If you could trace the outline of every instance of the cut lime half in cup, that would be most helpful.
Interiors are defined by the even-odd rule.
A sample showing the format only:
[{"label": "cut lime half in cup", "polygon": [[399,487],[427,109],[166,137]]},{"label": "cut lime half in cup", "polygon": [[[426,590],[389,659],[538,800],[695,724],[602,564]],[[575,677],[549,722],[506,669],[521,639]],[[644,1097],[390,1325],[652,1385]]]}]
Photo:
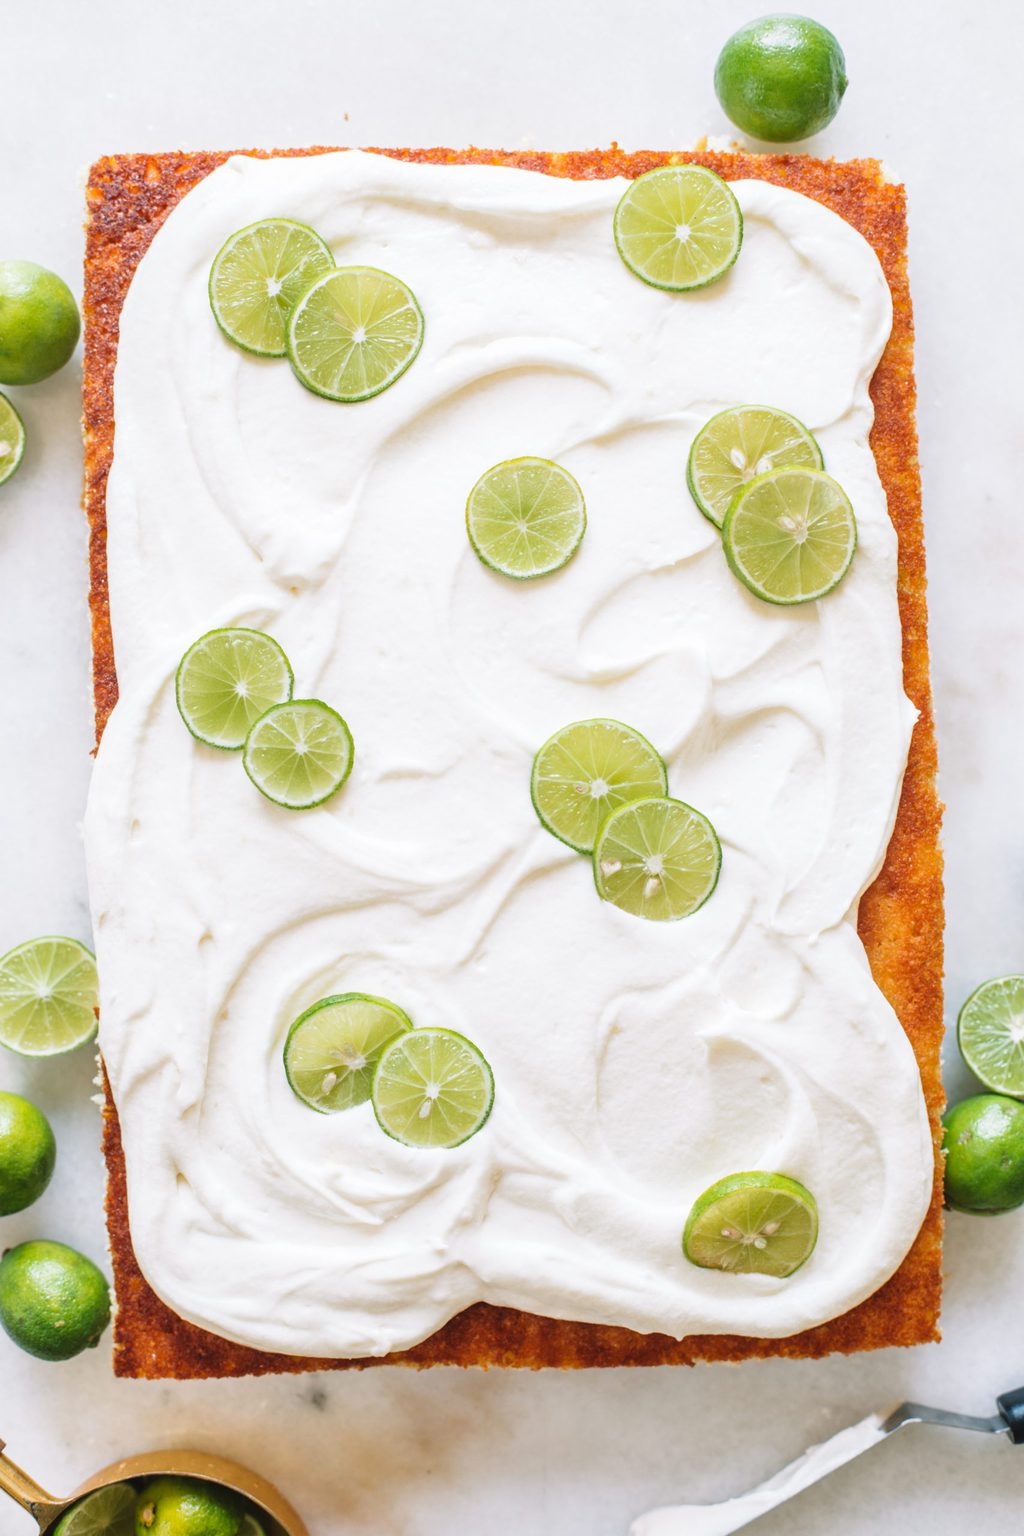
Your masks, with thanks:
[{"label": "cut lime half in cup", "polygon": [[333,1114],[369,1101],[376,1066],[384,1046],[413,1027],[407,1015],[389,1000],[362,993],[348,993],[323,998],[300,1015],[291,1026],[284,1047],[284,1062],[288,1083],[300,1101],[323,1114]]},{"label": "cut lime half in cup", "polygon": [[260,792],[276,804],[289,809],[310,809],[323,803],[339,790],[350,774],[354,758],[353,738],[345,720],[332,708],[320,700],[305,699],[278,704],[266,711],[251,727],[243,748],[243,764],[248,775]]},{"label": "cut lime half in cup", "polygon": [[1009,975],[987,981],[975,990],[963,1005],[958,1018],[958,1044],[966,1064],[985,1086],[994,1092],[1024,1099],[1024,975]]},{"label": "cut lime half in cup", "polygon": [[299,381],[316,394],[344,403],[365,401],[391,386],[410,366],[422,346],[424,330],[423,315],[412,291],[399,278],[373,267],[354,266],[337,268],[318,278],[300,297],[291,314],[287,336],[288,355]]},{"label": "cut lime half in cup", "polygon": [[614,237],[621,259],[634,274],[654,287],[679,292],[702,288],[722,277],[736,261],[743,239],[743,218],[737,199],[725,181],[714,172],[699,165],[680,165],[657,168],[635,179],[620,199],[614,218]]},{"label": "cut lime half in cup", "polygon": [[381,1053],[373,1080],[372,1102],[379,1125],[388,1135],[410,1148],[451,1149],[465,1142],[482,1128],[491,1113],[494,1097],[494,1078],[489,1064],[475,1045],[457,1032],[439,1028],[415,1029],[394,1039]]},{"label": "cut lime half in cup", "polygon": [[135,1511],[137,1495],[133,1485],[126,1483],[118,1483],[107,1486],[87,1495],[72,1506],[62,1517],[55,1528],[53,1536],[135,1536]]},{"label": "cut lime half in cup", "polygon": [[723,524],[723,545],[729,565],[742,583],[758,598],[779,605],[794,605],[824,598],[838,586],[851,567],[857,544],[857,527],[852,505],[842,487],[822,470],[795,466],[776,469],[754,479],[734,497]]},{"label": "cut lime half in cup", "polygon": [[717,1181],[695,1201],[685,1225],[682,1242],[685,1255],[694,1265],[739,1274],[760,1274],[782,1279],[790,1276],[808,1260],[817,1242],[818,1216],[816,1199],[804,1185],[781,1173],[754,1171],[734,1174]]},{"label": "cut lime half in cup", "polygon": [[692,497],[703,514],[720,529],[734,496],[754,478],[779,467],[797,465],[821,470],[823,463],[821,451],[810,431],[792,415],[772,407],[742,404],[717,413],[700,429],[691,446],[687,468],[687,481]]},{"label": "cut lime half in cup", "polygon": [[268,218],[244,227],[229,237],[212,263],[209,280],[209,298],[214,317],[226,336],[245,350],[262,356],[285,357],[287,322],[297,300],[316,278],[335,267],[332,253],[323,240],[310,227],[288,218]]},{"label": "cut lime half in cup", "polygon": [[522,580],[548,575],[565,566],[578,549],[587,527],[583,493],[573,476],[559,464],[539,457],[523,457],[502,462],[488,470],[474,486],[467,501],[466,520],[469,541],[481,562],[502,575]]},{"label": "cut lime half in cup", "polygon": [[253,723],[273,705],[291,699],[294,673],[282,648],[269,634],[245,628],[224,628],[205,634],[188,649],[179,665],[176,678],[176,701],[181,716],[192,735],[209,746],[227,750],[241,750]]},{"label": "cut lime half in cup", "polygon": [[97,1032],[98,979],[94,955],[79,941],[54,935],[27,941],[0,958],[0,1044],[21,1055],[35,1057],[57,1056],[92,1041]]},{"label": "cut lime half in cup", "polygon": [[22,419],[8,398],[0,392],[0,486],[14,475],[21,463],[24,454],[26,435]]},{"label": "cut lime half in cup", "polygon": [[709,899],[718,882],[722,857],[719,840],[711,823],[703,814],[681,801],[666,797],[631,801],[612,813],[602,826],[593,850],[594,877],[599,895],[622,910],[653,921],[674,921],[692,915]]},{"label": "cut lime half in cup", "polygon": [[667,795],[668,786],[666,766],[655,748],[638,732],[616,720],[598,718],[578,721],[561,728],[536,753],[531,778],[531,797],[539,819],[549,832],[579,852],[590,853],[604,820],[619,806],[638,799]]}]

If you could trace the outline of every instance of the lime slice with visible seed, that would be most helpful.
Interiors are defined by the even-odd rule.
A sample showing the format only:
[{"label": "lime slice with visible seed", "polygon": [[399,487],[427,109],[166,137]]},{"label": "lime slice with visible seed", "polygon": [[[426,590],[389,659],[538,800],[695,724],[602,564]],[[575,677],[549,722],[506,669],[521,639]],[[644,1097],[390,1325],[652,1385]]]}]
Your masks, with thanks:
[{"label": "lime slice with visible seed", "polygon": [[856,549],[857,531],[853,508],[843,489],[826,472],[802,467],[781,467],[753,480],[734,498],[723,524],[723,544],[730,567],[747,588],[764,601],[790,606],[818,599],[835,589],[849,570]]},{"label": "lime slice with visible seed", "polygon": [[319,700],[295,700],[270,707],[252,726],[244,744],[243,763],[249,778],[267,798],[288,809],[308,809],[323,803],[340,788],[350,774],[354,756],[353,740],[347,724],[335,710]]},{"label": "lime slice with visible seed", "polygon": [[821,470],[823,462],[820,449],[810,432],[794,417],[778,409],[762,406],[746,405],[729,408],[715,415],[699,431],[691,447],[687,469],[687,483],[695,502],[707,518],[720,528],[735,494],[755,477],[783,466],[799,465]]},{"label": "lime slice with visible seed", "polygon": [[176,699],[179,712],[192,735],[207,745],[228,750],[241,750],[252,725],[271,705],[291,699],[293,672],[282,647],[267,634],[246,628],[218,629],[203,636],[190,647],[179,665],[176,680]]},{"label": "lime slice with visible seed", "polygon": [[259,221],[236,232],[226,241],[212,264],[209,280],[209,296],[214,317],[223,332],[245,350],[262,356],[283,357],[286,353],[286,324],[296,301],[317,277],[333,269],[334,258],[323,240],[310,228],[291,219],[272,218]]},{"label": "lime slice with visible seed", "polygon": [[84,945],[73,939],[47,936],[26,942],[0,958],[0,1044],[23,1056],[44,1057],[62,1054],[94,1039],[97,1030],[98,980],[94,956]]},{"label": "lime slice with visible seed", "polygon": [[26,438],[24,426],[20,416],[6,396],[0,393],[0,486],[15,474],[23,458]]},{"label": "lime slice with visible seed", "polygon": [[738,1273],[757,1273],[784,1279],[796,1271],[811,1255],[818,1237],[818,1216],[815,1198],[801,1183],[783,1174],[757,1171],[733,1174],[715,1183],[696,1200],[686,1222],[682,1240],[685,1256],[695,1265]]},{"label": "lime slice with visible seed", "polygon": [[562,466],[543,458],[523,457],[496,464],[479,479],[468,497],[466,515],[468,536],[478,558],[491,569],[515,579],[529,579],[549,574],[563,567],[578,549],[587,526],[584,499],[577,481]]},{"label": "lime slice with visible seed", "polygon": [[79,1501],[64,1514],[55,1528],[54,1536],[134,1536],[135,1520],[136,1490],[128,1483],[118,1483],[95,1491]]},{"label": "lime slice with visible seed", "polygon": [[288,325],[287,350],[296,376],[309,390],[333,400],[350,403],[366,400],[388,388],[407,370],[421,348],[424,329],[423,315],[411,290],[397,278],[376,268],[356,266],[335,269],[315,281],[296,303]]},{"label": "lime slice with visible seed", "polygon": [[989,980],[976,989],[963,1005],[958,1018],[958,1043],[965,1062],[984,1085],[993,1091],[1024,1099],[1024,976],[1012,975]]},{"label": "lime slice with visible seed", "polygon": [[679,920],[697,911],[709,899],[718,881],[721,864],[721,848],[715,830],[705,816],[683,802],[670,798],[650,798],[629,802],[610,815],[600,830],[593,852],[594,874],[599,896],[627,912],[655,921]]},{"label": "lime slice with visible seed", "polygon": [[395,1037],[413,1028],[405,1012],[386,1000],[359,992],[331,996],[315,1003],[295,1020],[289,1031],[284,1048],[284,1064],[289,1085],[300,1100],[321,1113],[336,1113],[363,1103],[370,1098],[374,1071],[383,1048]]},{"label": "lime slice with visible seed", "polygon": [[535,755],[531,779],[531,795],[536,813],[547,830],[579,852],[590,853],[602,825],[612,811],[633,800],[666,795],[668,786],[665,764],[654,748],[640,733],[613,719],[589,719],[567,725],[553,735]]},{"label": "lime slice with visible seed", "polygon": [[653,286],[677,292],[703,287],[723,276],[739,255],[743,235],[743,220],[739,204],[727,184],[715,173],[701,166],[688,165],[657,168],[637,178],[622,196],[614,215],[614,237],[620,255],[630,271]]},{"label": "lime slice with visible seed", "polygon": [[450,1148],[460,1145],[479,1131],[489,1117],[495,1096],[492,1070],[480,1051],[462,1035],[443,1028],[414,1029],[392,1041],[380,1055],[372,1087],[372,1100],[378,1123],[387,1134],[410,1148]]}]

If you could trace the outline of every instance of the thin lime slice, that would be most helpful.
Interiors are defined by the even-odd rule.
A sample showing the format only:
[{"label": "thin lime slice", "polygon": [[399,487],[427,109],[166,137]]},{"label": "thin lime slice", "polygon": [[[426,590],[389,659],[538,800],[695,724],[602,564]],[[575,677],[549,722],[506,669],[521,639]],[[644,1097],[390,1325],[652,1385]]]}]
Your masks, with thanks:
[{"label": "thin lime slice", "polygon": [[713,171],[694,165],[660,167],[637,178],[622,196],[614,216],[614,237],[620,255],[630,271],[654,287],[675,291],[698,289],[722,277],[735,261],[742,245],[743,219],[739,204],[727,184]]},{"label": "thin lime slice", "polygon": [[722,857],[719,839],[707,818],[687,804],[672,798],[650,798],[631,802],[614,811],[601,828],[593,853],[595,882],[601,897],[629,913],[655,921],[679,920],[697,911],[709,899],[718,881]]},{"label": "thin lime slice", "polygon": [[97,1031],[98,981],[94,955],[75,939],[48,936],[28,941],[0,958],[0,1044],[23,1056],[45,1057],[63,1054],[93,1040]]},{"label": "thin lime slice", "polygon": [[339,789],[348,777],[354,760],[354,743],[347,724],[333,708],[318,700],[295,700],[273,706],[254,723],[245,741],[243,759],[245,770],[256,787],[269,799],[288,809],[308,809],[323,803]]},{"label": "thin lime slice", "polygon": [[468,536],[478,558],[491,569],[515,579],[529,579],[549,574],[563,567],[579,548],[587,525],[584,498],[577,481],[561,466],[543,458],[523,457],[496,464],[479,479],[468,497],[466,515]]},{"label": "thin lime slice", "polygon": [[291,667],[281,646],[267,634],[249,628],[218,629],[199,638],[184,655],[176,676],[176,699],[179,712],[192,735],[207,745],[228,750],[241,750],[252,724],[272,705],[290,700],[294,681]]},{"label": "thin lime slice", "polygon": [[212,264],[209,280],[210,305],[217,323],[226,335],[245,350],[262,356],[283,357],[286,353],[286,324],[297,300],[316,278],[335,267],[332,254],[322,239],[308,226],[286,218],[267,218],[239,230],[226,241]]},{"label": "thin lime slice", "polygon": [[612,811],[629,801],[666,795],[668,787],[666,765],[653,747],[640,733],[613,719],[590,719],[569,724],[554,734],[535,755],[531,779],[531,795],[536,813],[547,830],[579,852],[590,853],[602,825]]},{"label": "thin lime slice", "polygon": [[0,486],[10,479],[18,469],[24,454],[26,436],[22,419],[7,397],[0,392]]},{"label": "thin lime slice", "polygon": [[780,467],[799,465],[821,470],[823,463],[821,451],[809,430],[790,414],[767,406],[747,405],[729,408],[716,414],[700,429],[691,447],[687,469],[687,484],[700,511],[720,529],[734,496],[755,477]]},{"label": "thin lime slice", "polygon": [[84,1497],[62,1516],[54,1531],[54,1536],[134,1536],[137,1493],[133,1486],[127,1483],[116,1483],[100,1489]]},{"label": "thin lime slice", "polygon": [[984,982],[964,1003],[958,1018],[958,1044],[966,1064],[988,1089],[1024,1099],[1024,975],[1009,975]]},{"label": "thin lime slice", "polygon": [[375,268],[354,266],[334,269],[314,282],[296,303],[288,325],[287,348],[293,368],[300,381],[314,393],[348,404],[366,400],[388,388],[406,371],[422,347],[424,317],[412,292],[400,279]]},{"label": "thin lime slice", "polygon": [[372,1101],[378,1122],[387,1134],[410,1148],[450,1148],[460,1145],[479,1131],[490,1115],[494,1098],[494,1080],[490,1066],[477,1047],[458,1032],[431,1027],[405,1033],[386,1046],[379,1059],[372,1087]]},{"label": "thin lime slice", "polygon": [[284,1047],[284,1063],[288,1082],[296,1096],[313,1109],[326,1114],[339,1112],[363,1103],[370,1099],[374,1071],[382,1050],[395,1037],[413,1028],[410,1020],[400,1008],[385,999],[361,993],[349,993],[323,998],[300,1015],[290,1028]]},{"label": "thin lime slice", "polygon": [[685,1225],[682,1247],[687,1258],[696,1265],[736,1273],[756,1273],[785,1279],[806,1263],[815,1246],[818,1233],[818,1216],[815,1198],[801,1183],[783,1174],[759,1171],[734,1174],[715,1183],[695,1201]]},{"label": "thin lime slice", "polygon": [[823,471],[799,467],[783,467],[756,478],[737,494],[728,510],[723,527],[724,550],[732,570],[750,591],[765,601],[782,605],[792,605],[820,599],[835,589],[849,570],[857,545],[857,531],[853,508],[841,486]]}]

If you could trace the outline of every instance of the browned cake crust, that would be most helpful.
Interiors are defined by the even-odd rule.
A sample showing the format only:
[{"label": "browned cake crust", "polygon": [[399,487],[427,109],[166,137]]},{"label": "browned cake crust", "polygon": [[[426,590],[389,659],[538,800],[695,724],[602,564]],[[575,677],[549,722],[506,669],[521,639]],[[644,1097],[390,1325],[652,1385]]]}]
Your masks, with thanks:
[{"label": "browned cake crust", "polygon": [[[870,387],[876,414],[870,439],[899,539],[899,592],[906,690],[919,711],[896,824],[882,873],[861,902],[859,928],[876,980],[896,1010],[916,1052],[938,1148],[942,1099],[939,1058],[942,1029],[942,871],[935,743],[926,630],[926,584],[916,429],[912,314],[906,263],[905,189],[885,181],[877,161],[830,162],[794,155],[626,152],[609,150],[561,154],[446,149],[381,151],[415,162],[500,164],[581,179],[634,176],[672,160],[708,165],[728,179],[756,177],[796,189],[835,210],[869,240],[880,258],[894,299],[893,333]],[[695,1336],[681,1342],[613,1327],[563,1322],[480,1304],[464,1312],[424,1343],[387,1361],[413,1365],[568,1367],[676,1364],[773,1356],[805,1358],[936,1340],[941,1287],[941,1173],[938,1155],[933,1200],[922,1230],[900,1270],[873,1297],[828,1324],[779,1341],[730,1336]],[[114,448],[113,382],[120,309],[136,266],[165,217],[182,196],[226,158],[224,152],[113,156],[95,163],[89,176],[85,279],[85,505],[89,520],[95,706],[98,738],[118,696],[107,590],[105,488]],[[230,1343],[180,1319],[157,1298],[137,1267],[129,1228],[125,1167],[116,1108],[107,1090],[104,1145],[109,1175],[107,1210],[117,1301],[113,1367],[120,1376],[196,1378],[369,1366],[380,1361],[331,1361],[263,1353]]]}]

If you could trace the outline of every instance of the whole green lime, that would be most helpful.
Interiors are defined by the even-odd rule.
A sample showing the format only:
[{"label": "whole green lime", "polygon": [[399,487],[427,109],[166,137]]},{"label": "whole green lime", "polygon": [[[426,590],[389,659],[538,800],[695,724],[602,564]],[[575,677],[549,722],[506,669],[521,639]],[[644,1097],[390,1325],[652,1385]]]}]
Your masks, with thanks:
[{"label": "whole green lime", "polygon": [[166,1476],[152,1481],[141,1490],[136,1505],[135,1524],[136,1536],[236,1536],[244,1517],[244,1507],[240,1497],[218,1485],[194,1479]]},{"label": "whole green lime", "polygon": [[1024,1102],[998,1094],[979,1094],[967,1098],[949,1108],[944,1116],[945,1184],[946,1204],[953,1209],[970,1212],[994,1214],[1024,1205]]},{"label": "whole green lime", "polygon": [[46,1117],[33,1103],[15,1094],[0,1090],[0,1216],[9,1215],[27,1208],[41,1196],[51,1179],[56,1159],[56,1145],[52,1130]]},{"label": "whole green lime", "polygon": [[28,261],[0,260],[0,384],[23,385],[39,382],[63,367],[73,354],[80,334],[80,319],[75,299],[62,279],[48,269]]},{"label": "whole green lime", "polygon": [[0,1262],[0,1323],[11,1339],[26,1352],[46,1361],[64,1361],[97,1344],[110,1320],[110,1294],[106,1279],[92,1261],[73,1249],[57,1242],[29,1241],[7,1251]]},{"label": "whole green lime", "polygon": [[774,142],[792,142],[804,139],[827,127],[837,113],[848,83],[843,50],[830,30],[806,16],[775,13],[758,19],[737,30],[727,41],[718,58],[714,80],[717,97],[730,120],[744,132],[756,138]]}]

